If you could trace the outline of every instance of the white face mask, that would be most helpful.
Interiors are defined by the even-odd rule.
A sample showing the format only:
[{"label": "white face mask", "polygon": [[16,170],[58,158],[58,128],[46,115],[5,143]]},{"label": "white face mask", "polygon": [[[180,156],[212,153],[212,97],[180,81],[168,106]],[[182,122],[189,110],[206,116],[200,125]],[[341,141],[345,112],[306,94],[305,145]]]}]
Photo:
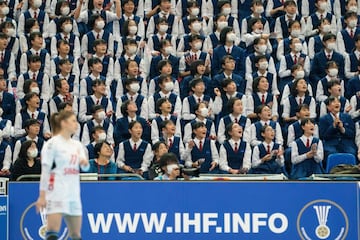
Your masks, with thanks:
[{"label": "white face mask", "polygon": [[295,75],[295,79],[298,80],[299,79],[303,79],[305,77],[305,73],[304,70],[298,70]]},{"label": "white face mask", "polygon": [[263,30],[261,29],[256,29],[255,28],[254,33],[258,34],[262,34]]},{"label": "white face mask", "polygon": [[295,51],[298,52],[302,51],[302,43],[295,43],[294,48]]},{"label": "white face mask", "polygon": [[355,14],[358,10],[357,6],[350,6],[348,10],[350,12],[355,12]]},{"label": "white face mask", "polygon": [[163,33],[166,33],[168,30],[168,25],[167,25],[161,24],[163,25],[159,25],[159,31]]},{"label": "white face mask", "polygon": [[8,28],[7,31],[7,33],[6,33],[8,37],[11,37],[15,35],[15,29],[13,28]]},{"label": "white face mask", "polygon": [[260,14],[262,14],[264,11],[264,7],[262,6],[259,6],[255,7],[255,13]]},{"label": "white face mask", "polygon": [[259,64],[259,69],[262,70],[266,70],[268,67],[268,62],[262,62],[260,63]]},{"label": "white face mask", "polygon": [[134,55],[136,53],[137,49],[137,47],[135,46],[129,46],[128,48],[128,52],[130,55]]},{"label": "white face mask", "polygon": [[98,21],[96,23],[96,28],[99,29],[103,29],[105,26],[105,22],[102,20]]},{"label": "white face mask", "polygon": [[336,68],[331,68],[327,71],[329,71],[329,76],[332,77],[336,77],[338,74],[338,69]]},{"label": "white face mask", "polygon": [[235,33],[231,32],[229,34],[228,32],[226,39],[228,40],[226,41],[233,42],[236,40],[236,36]]},{"label": "white face mask", "polygon": [[196,32],[200,32],[200,31],[202,27],[201,23],[199,22],[194,22],[192,25],[192,30]]},{"label": "white face mask", "polygon": [[332,42],[327,44],[327,48],[330,50],[335,50],[336,48],[336,43]]},{"label": "white face mask", "polygon": [[191,15],[194,16],[198,16],[200,12],[200,9],[198,8],[192,8],[190,12]]},{"label": "white face mask", "polygon": [[4,15],[7,15],[9,12],[9,8],[10,7],[6,6],[1,9],[1,13]]},{"label": "white face mask", "polygon": [[69,15],[70,11],[70,8],[67,6],[66,6],[61,9],[61,13],[64,17],[65,16]]},{"label": "white face mask", "polygon": [[138,29],[137,26],[129,26],[129,28],[128,29],[130,34],[135,35],[136,34]]},{"label": "white face mask", "polygon": [[35,8],[39,8],[42,4],[42,0],[33,0],[33,5]]},{"label": "white face mask", "polygon": [[327,24],[325,25],[323,25],[322,30],[324,33],[329,33],[331,30],[331,25]]},{"label": "white face mask", "polygon": [[257,48],[258,52],[262,54],[265,54],[267,49],[267,46],[265,45],[258,45]]},{"label": "white face mask", "polygon": [[38,149],[34,148],[36,149],[29,149],[27,152],[28,159],[29,158],[36,158],[38,155]]},{"label": "white face mask", "polygon": [[318,5],[320,10],[326,11],[324,10],[326,10],[328,5],[327,2],[320,2]]},{"label": "white face mask", "polygon": [[221,31],[223,29],[228,26],[228,22],[224,21],[226,22],[222,21],[218,21],[220,22],[217,22],[218,29]]},{"label": "white face mask", "polygon": [[39,87],[34,87],[30,89],[31,91],[32,92],[38,94],[40,94],[40,90]]},{"label": "white face mask", "polygon": [[171,82],[168,82],[164,83],[164,88],[165,90],[170,92],[171,91],[174,89],[174,84],[171,80]]},{"label": "white face mask", "polygon": [[97,118],[100,120],[104,120],[106,118],[106,114],[105,111],[101,111],[97,113]]},{"label": "white face mask", "polygon": [[[4,115],[3,114],[3,108],[0,107],[0,116]],[[1,137],[1,136],[0,135],[0,137]]]},{"label": "white face mask", "polygon": [[222,9],[222,13],[225,15],[229,15],[231,12],[231,8],[230,7],[226,7]]},{"label": "white face mask", "polygon": [[31,33],[38,32],[40,32],[40,29],[38,28],[32,28],[31,31]]},{"label": "white face mask", "polygon": [[166,169],[167,167],[167,173],[168,175],[173,174],[171,173],[175,170],[173,169],[177,169],[180,167],[176,164],[169,164],[171,165],[167,165]]},{"label": "white face mask", "polygon": [[98,143],[104,142],[106,140],[106,136],[107,137],[105,132],[100,132],[102,133],[98,134]]},{"label": "white face mask", "polygon": [[68,23],[69,24],[65,24],[63,29],[65,33],[70,33],[72,30],[72,24]]},{"label": "white face mask", "polygon": [[350,22],[349,20],[348,27],[351,28],[355,28],[357,25],[357,20],[351,20]]},{"label": "white face mask", "polygon": [[208,117],[209,112],[208,108],[201,108],[200,110],[199,108],[200,115],[205,118],[206,117]]},{"label": "white face mask", "polygon": [[295,29],[291,31],[291,36],[296,38],[300,36],[301,34],[301,30],[299,29]]},{"label": "white face mask", "polygon": [[200,50],[202,47],[202,42],[197,42],[194,44],[194,48],[197,50]]},{"label": "white face mask", "polygon": [[173,47],[172,46],[168,46],[164,48],[165,53],[169,55],[173,53]]},{"label": "white face mask", "polygon": [[137,93],[140,89],[140,84],[138,83],[131,83],[129,86],[130,90],[135,93]]}]

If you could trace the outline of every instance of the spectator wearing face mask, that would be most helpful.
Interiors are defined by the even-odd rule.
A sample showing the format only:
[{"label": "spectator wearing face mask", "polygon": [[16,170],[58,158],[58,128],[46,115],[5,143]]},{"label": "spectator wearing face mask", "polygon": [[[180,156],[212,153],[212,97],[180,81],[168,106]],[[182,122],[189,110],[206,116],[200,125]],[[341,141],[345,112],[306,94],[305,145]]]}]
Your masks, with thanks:
[{"label": "spectator wearing face mask", "polygon": [[331,32],[331,26],[329,20],[326,18],[325,18],[320,21],[320,25],[318,27],[319,33],[309,38],[308,49],[308,55],[311,60],[314,58],[315,54],[319,52],[324,49],[324,46],[322,41],[324,36],[325,35]]},{"label": "spectator wearing face mask", "polygon": [[[41,164],[39,159],[38,158],[38,150],[36,146],[36,142],[34,141],[29,140],[24,142],[23,142],[20,149],[19,156],[14,165],[12,172],[11,179],[15,181],[17,179],[21,176],[24,175],[34,175],[32,174],[39,175],[41,172]],[[12,158],[11,157],[10,146],[5,147],[7,148],[6,152],[4,156]]]},{"label": "spectator wearing face mask", "polygon": [[48,28],[49,36],[50,38],[54,37],[57,33],[59,29],[58,26],[61,26],[62,24],[58,25],[61,18],[65,18],[70,20],[68,24],[72,24],[70,29],[70,25],[67,25],[63,30],[64,32],[69,34],[71,33],[78,37],[79,37],[79,33],[78,28],[76,21],[72,18],[70,5],[71,7],[74,0],[69,1],[61,0],[59,1],[54,1],[52,2],[56,4],[54,7],[54,11],[51,15],[52,19],[49,24],[49,30]]},{"label": "spectator wearing face mask", "polygon": [[[207,24],[205,19],[201,13],[201,8],[202,2],[206,2],[203,0],[193,0],[189,1],[185,0],[181,0],[180,2],[179,0],[176,7],[177,15],[180,19],[179,24],[179,37],[181,37],[191,32],[189,21],[193,18],[197,18],[199,21],[201,25],[201,29],[199,32],[205,35],[208,35],[207,31]],[[184,9],[185,11],[182,10]]]},{"label": "spectator wearing face mask", "polygon": [[[338,20],[337,22],[338,28],[338,29],[342,29],[346,28],[346,25],[344,17],[347,11],[348,12],[353,12],[357,14],[358,22],[360,22],[360,2],[359,2],[355,0],[344,1],[338,0],[334,0],[334,4],[333,11],[334,9],[334,14]],[[340,13],[341,10],[341,15]],[[340,8],[339,6],[340,4]]]},{"label": "spectator wearing face mask", "polygon": [[103,127],[101,126],[95,126],[90,133],[91,133],[91,138],[90,140],[91,142],[85,146],[85,150],[87,151],[87,156],[88,154],[89,159],[94,159],[96,155],[95,148],[96,144],[106,141],[107,135],[106,137],[106,133]]},{"label": "spectator wearing face mask", "polygon": [[344,57],[345,57],[352,52],[355,48],[355,44],[356,36],[360,33],[360,29],[358,26],[358,17],[356,13],[354,12],[347,12],[344,17],[346,25],[346,28],[343,29],[337,33],[337,48],[340,54],[341,52]]},{"label": "spectator wearing face mask", "polygon": [[158,176],[153,179],[156,181],[161,181],[165,180],[172,181],[177,180],[178,177],[182,177],[180,175],[180,167],[176,155],[172,153],[165,153],[160,159],[160,166],[163,172],[163,174]]},{"label": "spectator wearing face mask", "polygon": [[227,23],[226,15],[220,13],[214,18],[214,22],[215,26],[214,29],[215,31],[209,33],[209,34],[206,38],[203,45],[203,51],[209,53],[211,57],[213,55],[213,51],[216,47],[220,45],[220,34],[221,30],[228,26],[228,21]]},{"label": "spectator wearing face mask", "polygon": [[[204,41],[206,36],[204,35],[202,31],[203,27],[201,22],[199,18],[195,17],[191,17],[189,21],[189,28],[190,30],[189,34],[187,34],[181,37],[180,38],[177,49],[177,56],[181,57],[182,56],[192,49],[192,43],[194,40],[194,36],[195,36],[203,42]],[[201,50],[202,48],[202,43],[201,45],[199,44],[197,48],[197,50]]]},{"label": "spectator wearing face mask", "polygon": [[[310,12],[309,16],[310,15],[307,20],[307,32],[306,36],[312,36],[318,33],[319,31],[317,28],[320,24],[321,19],[326,18],[329,20],[331,27],[331,32],[335,34],[337,31],[336,20],[335,16],[331,14],[330,4],[331,3],[326,0],[315,0],[315,5],[317,10],[313,13],[311,14]],[[303,1],[302,5],[306,4]]]}]

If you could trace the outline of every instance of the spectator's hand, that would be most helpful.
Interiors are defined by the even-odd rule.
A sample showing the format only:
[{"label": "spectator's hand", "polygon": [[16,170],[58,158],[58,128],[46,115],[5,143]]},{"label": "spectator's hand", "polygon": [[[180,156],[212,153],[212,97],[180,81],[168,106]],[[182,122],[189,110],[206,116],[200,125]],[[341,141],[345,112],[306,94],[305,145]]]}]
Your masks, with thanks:
[{"label": "spectator's hand", "polygon": [[107,112],[106,113],[107,117],[111,117],[114,113],[112,110]]},{"label": "spectator's hand", "polygon": [[10,173],[9,169],[3,169],[0,171],[0,175],[5,176],[11,175],[10,174]]},{"label": "spectator's hand", "polygon": [[79,164],[81,166],[85,166],[89,165],[89,161],[86,159],[80,159]]},{"label": "spectator's hand", "polygon": [[205,66],[206,68],[210,66],[210,59],[206,59],[205,62]]},{"label": "spectator's hand", "polygon": [[190,65],[192,61],[192,56],[189,55],[185,57],[185,60],[186,64]]},{"label": "spectator's hand", "polygon": [[310,151],[307,153],[306,152],[306,157],[309,158],[313,158],[315,154],[314,153],[312,150]]},{"label": "spectator's hand", "polygon": [[352,107],[351,105],[350,105],[345,109],[345,112],[349,113],[347,112],[351,111]]},{"label": "spectator's hand", "polygon": [[134,171],[130,166],[124,165],[123,168],[124,171],[128,172],[132,172],[133,174]]},{"label": "spectator's hand", "polygon": [[271,153],[266,155],[261,159],[263,161],[261,162],[265,162],[268,161],[272,159],[272,154]]},{"label": "spectator's hand", "polygon": [[240,170],[234,169],[229,169],[229,173],[234,174],[239,174]]},{"label": "spectator's hand", "polygon": [[45,197],[41,196],[40,196],[36,202],[36,212],[38,213],[43,210],[46,206],[46,201]]},{"label": "spectator's hand", "polygon": [[152,50],[151,55],[155,57],[155,56],[159,56],[160,54],[160,52],[158,51],[153,51]]},{"label": "spectator's hand", "polygon": [[216,135],[211,135],[210,134],[209,139],[214,140],[218,139],[217,138]]},{"label": "spectator's hand", "polygon": [[221,97],[221,92],[218,88],[214,88],[214,92],[217,97]]},{"label": "spectator's hand", "polygon": [[25,1],[21,1],[16,7],[16,10],[21,10],[23,6],[24,2]]},{"label": "spectator's hand", "polygon": [[210,171],[214,170],[218,164],[216,164],[218,163],[213,161],[211,164],[211,166],[209,170]]},{"label": "spectator's hand", "polygon": [[49,139],[53,136],[52,135],[49,131],[48,133],[45,133],[44,136],[45,139]]},{"label": "spectator's hand", "polygon": [[246,168],[242,168],[239,170],[239,174],[246,174],[248,171],[248,169]]},{"label": "spectator's hand", "polygon": [[305,59],[302,57],[301,56],[298,60],[298,64],[302,65],[303,67],[304,65]]},{"label": "spectator's hand", "polygon": [[139,45],[140,50],[141,49],[145,48],[146,42],[145,41],[141,41]]},{"label": "spectator's hand", "polygon": [[141,176],[143,175],[143,170],[139,169],[138,170],[137,169],[135,173]]},{"label": "spectator's hand", "polygon": [[209,49],[211,50],[208,50],[208,52],[210,55],[211,57],[213,54],[213,49]]},{"label": "spectator's hand", "polygon": [[281,157],[284,153],[283,149],[281,148],[280,148],[277,153],[277,157]]},{"label": "spectator's hand", "polygon": [[190,140],[188,144],[188,148],[191,149],[195,146],[195,144],[193,140]]},{"label": "spectator's hand", "polygon": [[113,4],[114,3],[110,1],[104,8],[105,11],[109,11],[111,8]]},{"label": "spectator's hand", "polygon": [[261,34],[261,38],[266,39],[264,40],[268,40],[270,36],[270,34],[263,34],[265,33]]}]

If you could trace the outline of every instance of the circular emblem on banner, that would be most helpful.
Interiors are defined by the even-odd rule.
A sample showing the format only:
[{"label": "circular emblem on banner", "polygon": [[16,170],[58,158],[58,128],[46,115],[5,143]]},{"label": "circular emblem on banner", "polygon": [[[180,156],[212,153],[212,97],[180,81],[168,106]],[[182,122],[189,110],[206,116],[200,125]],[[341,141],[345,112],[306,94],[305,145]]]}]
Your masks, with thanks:
[{"label": "circular emblem on banner", "polygon": [[332,239],[345,240],[348,233],[349,228],[349,224],[348,217],[346,213],[341,206],[334,202],[329,200],[317,200],[310,202],[302,208],[298,216],[297,221],[297,229],[298,233],[302,240],[314,240],[318,239],[322,240],[327,239]]},{"label": "circular emblem on banner", "polygon": [[[24,211],[21,217],[20,222],[20,228],[21,234],[24,240],[42,239],[46,239],[47,224],[46,215],[46,211],[45,209],[40,212],[41,213],[36,213],[35,202],[31,204],[24,210]],[[62,223],[62,227],[59,233],[59,240],[64,240],[68,239],[69,235],[68,234],[68,230],[65,225],[66,224]]]}]

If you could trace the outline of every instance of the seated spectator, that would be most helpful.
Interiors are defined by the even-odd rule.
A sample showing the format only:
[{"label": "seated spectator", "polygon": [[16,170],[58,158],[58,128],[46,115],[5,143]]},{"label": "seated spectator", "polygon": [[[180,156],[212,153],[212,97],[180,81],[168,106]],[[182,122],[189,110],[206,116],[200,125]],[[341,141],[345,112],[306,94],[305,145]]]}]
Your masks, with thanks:
[{"label": "seated spectator", "polygon": [[107,136],[106,141],[110,143],[110,144],[114,144],[113,133],[113,125],[110,119],[108,118],[102,105],[93,105],[92,108],[92,119],[88,120],[85,124],[83,128],[82,137],[82,143],[85,145],[89,144],[91,140],[91,136],[92,130],[95,126],[102,126],[104,129]]},{"label": "seated spectator", "polygon": [[359,34],[360,34],[360,29],[358,26],[358,18],[357,13],[353,12],[347,12],[344,17],[344,20],[346,24],[346,28],[343,28],[342,30],[337,33],[337,50],[345,57],[352,52],[355,47],[355,36]]},{"label": "seated spectator", "polygon": [[282,146],[274,142],[275,136],[275,131],[270,125],[266,125],[261,128],[261,134],[264,139],[262,143],[254,147],[252,157],[251,165],[251,169],[248,173],[255,174],[279,174],[284,173],[283,169],[284,163],[284,152]]},{"label": "seated spectator", "polygon": [[2,138],[0,140],[0,149],[1,153],[0,158],[0,177],[4,176],[7,177],[12,173],[15,171],[10,172],[10,170],[12,166],[12,150],[10,145]]},{"label": "seated spectator", "polygon": [[[74,74],[73,70],[73,66],[70,60],[66,58],[62,59],[59,59],[59,61],[57,65],[60,71],[58,75],[53,76],[52,80],[55,84],[56,80],[62,79],[66,79],[69,86],[69,92],[74,96],[78,98],[79,96],[79,78],[77,74]],[[74,70],[78,67],[74,66]]]},{"label": "seated spectator", "polygon": [[235,42],[236,38],[236,35],[231,27],[226,27],[221,30],[220,37],[220,45],[214,49],[213,53],[212,64],[211,62],[212,68],[212,76],[215,76],[216,74],[220,74],[223,64],[223,59],[225,55],[231,55],[235,61],[234,73],[239,75],[244,76],[245,72],[245,51],[241,48],[237,46]]},{"label": "seated spectator", "polygon": [[[40,93],[39,85],[37,81],[32,79],[26,79],[24,83],[23,90],[26,97],[26,94],[33,92],[39,95]],[[16,102],[16,114],[20,112],[22,108],[26,107],[25,102],[23,97],[22,99],[18,99]],[[42,99],[40,99],[39,107],[43,112],[48,113],[48,104]]]},{"label": "seated spectator", "polygon": [[176,127],[175,123],[171,120],[166,120],[161,123],[160,129],[162,132],[162,136],[159,141],[163,141],[167,144],[168,150],[168,151],[174,154],[177,158],[180,163],[184,163],[184,160],[186,156],[185,149],[183,142],[181,138],[176,132]]},{"label": "seated spectator", "polygon": [[[355,40],[355,46],[350,53],[345,56],[345,77],[350,80],[354,78],[357,79],[359,75],[360,71],[359,72],[360,46],[360,33],[355,36],[354,42]],[[348,82],[349,86],[347,89],[348,92],[347,95],[349,98],[354,95],[353,93],[357,91],[352,87],[358,87],[355,85],[350,85],[350,81]]]},{"label": "seated spectator", "polygon": [[185,34],[189,34],[191,31],[189,27],[190,26],[189,21],[193,18],[197,18],[201,24],[201,34],[207,35],[207,24],[205,18],[202,17],[201,12],[201,7],[206,4],[204,0],[192,0],[188,1],[186,0],[182,0],[177,2],[176,9],[177,16],[180,17],[179,24],[179,37],[183,37]]},{"label": "seated spectator", "polygon": [[[19,46],[20,54],[26,53],[31,47],[30,36],[33,33],[39,33],[40,31],[39,23],[38,23],[37,19],[33,18],[30,18],[26,20],[25,25],[25,30],[24,34],[18,36],[19,38]],[[47,47],[46,46],[45,40],[43,38],[42,47],[43,48]]]},{"label": "seated spectator", "polygon": [[78,112],[78,99],[69,92],[70,88],[70,87],[67,80],[65,79],[60,79],[55,81],[55,91],[54,96],[49,102],[49,112],[51,116],[54,113],[59,111],[59,105],[64,102],[69,102],[72,104],[73,108],[73,112],[74,112],[76,116]]},{"label": "seated spectator", "polygon": [[[311,14],[310,12],[309,15],[310,15],[307,20],[307,36],[311,36],[317,34],[318,32],[317,26],[321,25],[320,24],[321,19],[326,18],[329,20],[331,27],[331,31],[334,35],[337,31],[336,21],[336,17],[330,13],[330,5],[328,1],[326,0],[314,0],[317,11]],[[306,3],[301,3],[304,4]]]},{"label": "seated spectator", "polygon": [[175,126],[176,131],[175,132],[176,136],[181,137],[181,133],[180,118],[174,115],[171,115],[172,104],[171,103],[167,98],[160,98],[156,103],[156,107],[158,116],[154,119],[152,120],[151,129],[151,136],[152,142],[153,144],[159,140],[162,136],[163,135],[162,130],[162,123],[169,120],[173,122]]},{"label": "seated spectator", "polygon": [[206,38],[203,45],[203,51],[206,52],[212,56],[213,54],[213,49],[214,49],[219,46],[220,38],[220,33],[222,29],[228,26],[228,21],[227,23],[226,15],[219,13],[214,19],[215,32],[210,32],[208,36]]},{"label": "seated spectator", "polygon": [[258,116],[259,120],[251,125],[250,128],[249,132],[250,136],[250,143],[252,147],[254,147],[260,144],[264,141],[264,137],[261,134],[261,130],[264,125],[270,125],[275,131],[275,137],[274,142],[279,144],[282,145],[283,143],[283,138],[281,128],[278,122],[272,121],[272,116],[270,107],[266,105],[260,105],[255,111]]},{"label": "seated spectator", "polygon": [[[36,144],[36,142],[29,140],[24,142],[23,142],[20,149],[19,156],[18,158],[14,164],[11,175],[11,179],[14,181],[18,179],[20,176],[27,175],[37,175],[41,174],[41,164],[39,159],[38,158],[38,150]],[[10,146],[7,146],[6,153],[10,159],[11,157]]]},{"label": "seated spectator", "polygon": [[[118,119],[122,117],[123,117],[121,110],[122,103],[128,100],[134,101],[136,103],[138,111],[135,113],[145,119],[149,118],[148,117],[148,101],[146,97],[146,95],[140,94],[139,95],[140,88],[140,84],[138,79],[136,78],[127,78],[125,81],[125,86],[126,92],[124,95],[120,94],[116,96],[121,96],[118,100],[116,106],[116,118]],[[143,87],[146,87],[146,82],[145,79],[142,83]],[[135,64],[137,62],[131,61]]]},{"label": "seated spectator", "polygon": [[[159,116],[159,112],[156,106],[157,102],[160,98],[166,98],[170,101],[171,105],[171,114],[177,116],[181,119],[181,111],[182,107],[180,98],[179,97],[175,92],[174,90],[175,86],[174,81],[171,77],[170,75],[165,74],[161,74],[159,77],[157,82],[160,89],[161,90],[157,91],[152,95],[150,95],[148,100],[149,114],[148,118],[153,119]],[[176,83],[178,82],[175,79]]]},{"label": "seated spectator", "polygon": [[25,105],[20,112],[16,114],[15,120],[14,124],[15,138],[19,138],[24,136],[26,133],[25,128],[25,124],[26,120],[31,119],[36,119],[41,123],[39,136],[43,136],[45,139],[49,139],[52,135],[50,131],[50,128],[46,113],[40,110],[39,111],[40,103],[40,99],[37,93],[31,92],[27,94],[26,94],[24,98],[24,103]]},{"label": "seated spectator", "polygon": [[7,47],[6,49],[11,51],[15,57],[16,58],[17,58],[19,51],[19,39],[20,38],[16,37],[16,24],[11,21],[6,21],[1,24],[0,25],[1,32],[5,33],[7,36],[8,42]]},{"label": "seated spectator", "polygon": [[148,122],[143,118],[136,114],[137,110],[138,112],[137,105],[132,101],[128,100],[123,102],[121,106],[121,110],[123,117],[116,120],[116,122],[114,126],[114,136],[115,144],[117,145],[124,141],[125,140],[130,138],[130,134],[128,130],[129,128],[129,124],[134,121],[140,122],[142,126],[142,133],[143,131],[142,139],[149,141],[151,140],[150,135],[150,123]]},{"label": "seated spectator", "polygon": [[[188,25],[190,32],[190,33],[185,35],[180,38],[177,49],[177,56],[182,57],[186,54],[191,50],[194,52],[202,50],[202,44],[201,45],[198,43],[195,49],[192,43],[196,40],[196,42],[201,42],[202,43],[205,41],[205,36],[203,33],[203,27],[201,22],[199,18],[194,17],[196,18],[191,17],[189,21]],[[207,55],[206,51],[205,54]]]},{"label": "seated spectator", "polygon": [[41,123],[36,119],[29,119],[25,122],[24,127],[26,132],[26,136],[23,137],[16,141],[13,152],[13,165],[18,158],[22,143],[26,141],[30,141],[35,142],[36,145],[39,153],[37,157],[40,157],[40,153],[42,149],[43,145],[45,141],[43,137],[39,136]]},{"label": "seated spectator", "polygon": [[[341,84],[339,80],[331,80],[327,85],[327,90],[329,94],[329,96],[332,96],[339,99],[341,104],[340,112],[348,113],[352,114],[350,112],[352,108],[352,107],[349,102],[346,98],[342,96],[342,92],[343,93]],[[328,113],[328,111],[327,107],[324,101],[320,103],[320,118]],[[355,106],[354,106],[355,108],[357,107]]]},{"label": "seated spectator", "polygon": [[323,42],[323,37],[327,34],[331,32],[331,28],[330,21],[326,18],[322,18],[324,19],[320,20],[320,24],[318,27],[318,34],[313,36],[309,38],[308,49],[308,55],[311,60],[312,60],[317,53],[323,50],[324,47]]},{"label": "seated spectator", "polygon": [[157,177],[163,175],[163,171],[161,167],[161,163],[160,160],[163,155],[167,153],[168,153],[168,147],[166,143],[161,141],[158,142],[152,145],[152,149],[154,157],[154,158],[149,168],[149,180],[152,180]]},{"label": "seated spectator", "polygon": [[350,102],[351,110],[349,112],[352,118],[355,123],[359,121],[360,119],[360,91],[358,91],[351,97]]},{"label": "seated spectator", "polygon": [[11,81],[15,81],[16,79],[16,75],[15,58],[14,54],[9,50],[7,49],[8,41],[8,37],[5,33],[0,33],[0,65],[4,72],[3,77],[7,80]]},{"label": "seated spectator", "polygon": [[326,75],[324,78],[320,79],[317,85],[316,92],[316,100],[320,102],[321,102],[325,101],[328,97],[329,96],[329,92],[327,91],[329,83],[330,82],[336,80],[340,83],[341,89],[341,96],[344,96],[344,81],[340,79],[339,78],[339,69],[337,63],[333,61],[330,61],[326,63]]},{"label": "seated spectator", "polygon": [[13,95],[7,92],[6,79],[5,81],[4,77],[0,76],[0,107],[2,111],[2,113],[1,117],[6,120],[9,120],[11,125],[11,123],[14,123],[15,117],[15,99]]},{"label": "seated spectator", "polygon": [[[110,160],[113,155],[113,149],[110,143],[109,143],[105,141],[103,142],[97,143],[95,146],[95,159],[91,159],[89,160],[90,168],[88,172],[91,173],[96,173],[100,175],[103,174],[116,174],[117,172],[117,167],[115,162]],[[98,180],[114,180],[117,178],[114,176],[104,177],[100,176],[99,175]]]},{"label": "seated spectator", "polygon": [[97,143],[101,143],[105,141],[107,137],[105,129],[101,126],[94,126],[96,127],[92,128],[90,133],[91,135],[90,144],[89,142],[86,146],[85,144],[85,149],[87,153],[89,159],[94,159],[96,156],[95,147]]},{"label": "seated spectator", "polygon": [[227,173],[236,174],[243,174],[247,173],[251,166],[251,160],[250,162],[252,152],[249,144],[243,140],[243,129],[238,123],[230,122],[226,127],[225,134],[227,139],[223,143],[220,148],[219,155],[220,156],[219,161],[219,166],[220,170]]},{"label": "seated spectator", "polygon": [[291,173],[291,179],[297,179],[311,176],[313,174],[320,174],[325,173],[321,164],[324,158],[323,145],[321,140],[313,136],[314,134],[315,126],[314,121],[308,118],[301,121],[301,127],[303,131],[303,135],[298,139],[291,143],[291,160],[293,167]]},{"label": "seated spectator", "polygon": [[128,129],[131,135],[130,139],[124,141],[119,144],[119,151],[118,156],[116,162],[119,168],[125,172],[136,173],[142,175],[146,178],[148,169],[151,163],[153,156],[151,149],[151,145],[146,141],[141,138],[143,134],[143,130],[141,122],[136,121],[132,121],[134,122],[129,123],[129,127]]},{"label": "seated spectator", "polygon": [[165,153],[160,159],[160,166],[163,171],[163,174],[153,179],[156,180],[168,180],[172,181],[177,179],[180,175],[180,167],[177,159],[175,154],[171,153]]},{"label": "seated spectator", "polygon": [[105,81],[104,81],[97,79],[92,81],[92,90],[93,94],[90,95],[85,97],[80,100],[79,111],[79,121],[84,123],[89,120],[92,119],[92,114],[91,110],[94,105],[100,105],[105,109],[106,115],[107,117],[111,117],[113,114],[113,110],[112,103],[109,99],[106,94],[106,90]]},{"label": "seated spectator", "polygon": [[341,103],[339,99],[334,97],[329,97],[326,101],[327,106],[329,113],[319,119],[319,129],[320,137],[324,143],[324,147],[325,159],[332,153],[348,153],[356,155],[356,147],[354,143],[355,135],[355,127],[350,115],[340,112],[341,107]]},{"label": "seated spectator", "polygon": [[70,18],[71,30],[68,25],[67,29],[70,29],[67,33],[73,32],[72,33],[77,36],[81,35],[79,33],[77,24],[75,20],[72,16],[72,11],[75,10],[77,3],[75,0],[68,1],[62,0],[59,1],[53,1],[51,2],[50,11],[49,17],[52,19],[49,24],[48,29],[48,37],[52,38],[53,37],[57,34],[58,30],[58,26],[62,26],[62,24],[59,24],[61,18]]},{"label": "seated spectator", "polygon": [[40,9],[41,5],[42,5],[42,1],[39,1],[31,0],[26,3],[30,4],[28,5],[28,9],[24,9],[19,17],[18,24],[18,35],[23,35],[25,31],[26,25],[26,21],[31,18],[36,19],[39,25],[39,32],[45,33],[44,34],[44,38],[48,38],[47,33],[49,22],[49,17],[47,13],[42,9]]},{"label": "seated spectator", "polygon": [[333,8],[334,14],[338,20],[337,23],[337,25],[338,29],[342,29],[346,28],[345,18],[346,12],[353,12],[357,14],[358,22],[360,18],[359,13],[359,8],[360,4],[357,0],[353,0],[345,1],[334,0],[334,4]]},{"label": "seated spectator", "polygon": [[243,40],[244,43],[246,48],[247,54],[250,54],[254,52],[256,43],[259,46],[259,40],[255,40],[261,38],[265,43],[266,44],[260,43],[260,45],[261,45],[265,46],[264,47],[260,49],[259,48],[257,53],[260,54],[271,54],[272,52],[272,46],[269,40],[270,36],[270,34],[264,32],[264,26],[261,18],[255,18],[257,17],[250,19],[248,24],[249,32],[244,35]]},{"label": "seated spectator", "polygon": [[214,122],[210,119],[211,113],[207,107],[207,103],[203,102],[195,104],[195,110],[196,118],[191,121],[185,125],[184,130],[183,141],[184,143],[188,143],[193,137],[192,138],[193,132],[193,125],[197,122],[203,122],[205,125],[207,130],[206,137],[211,139],[214,140],[217,138],[215,130],[215,126]]},{"label": "seated spectator", "polygon": [[217,165],[218,167],[219,157],[218,152],[214,141],[207,138],[205,138],[207,130],[205,124],[202,122],[198,122],[193,125],[193,129],[194,137],[191,141],[186,144],[186,152],[187,156],[185,162],[185,166],[187,167],[200,168],[200,173],[218,173]]}]

